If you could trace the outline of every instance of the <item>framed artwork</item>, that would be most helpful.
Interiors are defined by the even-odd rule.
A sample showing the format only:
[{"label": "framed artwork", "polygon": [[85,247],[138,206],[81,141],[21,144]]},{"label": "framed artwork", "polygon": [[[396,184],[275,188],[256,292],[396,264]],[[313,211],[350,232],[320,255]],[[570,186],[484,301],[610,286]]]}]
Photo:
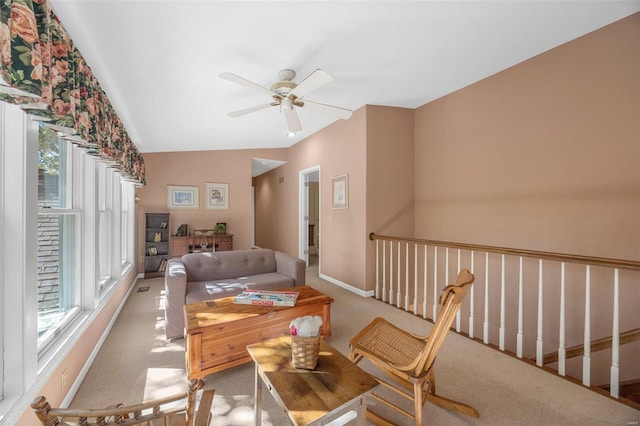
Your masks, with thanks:
[{"label": "framed artwork", "polygon": [[206,183],[206,209],[213,209],[224,210],[228,209],[229,185],[225,183]]},{"label": "framed artwork", "polygon": [[348,209],[348,175],[345,174],[332,178],[332,209]]},{"label": "framed artwork", "polygon": [[167,186],[167,207],[170,209],[199,209],[199,187],[187,186]]}]

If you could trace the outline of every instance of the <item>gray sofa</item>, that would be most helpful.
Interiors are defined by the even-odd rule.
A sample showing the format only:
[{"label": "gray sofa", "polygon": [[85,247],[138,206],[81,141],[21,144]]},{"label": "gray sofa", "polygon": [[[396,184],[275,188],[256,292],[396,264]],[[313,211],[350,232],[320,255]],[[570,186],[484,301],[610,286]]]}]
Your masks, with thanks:
[{"label": "gray sofa", "polygon": [[305,284],[305,262],[301,259],[293,257],[284,253],[267,249],[257,249],[253,250],[239,250],[208,253],[193,253],[169,260],[165,274],[165,333],[167,340],[184,336],[184,305],[214,299],[237,295],[245,289],[276,290]]}]

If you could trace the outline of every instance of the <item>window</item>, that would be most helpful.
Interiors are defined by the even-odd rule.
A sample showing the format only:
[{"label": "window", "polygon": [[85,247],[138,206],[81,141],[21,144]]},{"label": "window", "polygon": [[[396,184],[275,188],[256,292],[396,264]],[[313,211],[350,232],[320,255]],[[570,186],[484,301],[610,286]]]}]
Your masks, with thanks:
[{"label": "window", "polygon": [[[0,165],[4,170],[4,154],[5,134],[4,106],[0,104]],[[2,232],[4,238],[4,219],[5,215],[4,200],[5,195],[4,184],[4,173],[0,172],[0,232]],[[0,402],[4,400],[4,386],[5,380],[4,355],[0,359]],[[5,282],[5,278],[4,273],[0,273],[0,306],[4,314],[5,308],[4,305],[6,299],[4,294]],[[4,319],[5,315],[0,315],[0,354],[4,354]],[[4,244],[0,242],[0,271],[4,271]]]},{"label": "window", "polygon": [[77,264],[76,237],[79,224],[79,210],[74,208],[74,179],[73,172],[74,156],[66,141],[60,139],[56,133],[40,124],[38,142],[38,208],[37,241],[37,309],[38,349],[44,349],[60,331],[79,311],[80,300],[75,270]]},{"label": "window", "polygon": [[133,264],[134,260],[133,252],[134,244],[133,233],[134,225],[134,219],[133,214],[134,210],[134,206],[133,202],[134,198],[134,187],[132,183],[125,180],[121,180],[121,204],[120,208],[121,216],[121,267],[123,270],[129,265]]},{"label": "window", "polygon": [[[71,346],[65,344],[81,337],[104,306],[112,289],[117,288],[124,273],[130,271],[134,264],[135,219],[134,184],[94,157],[89,155],[53,131],[35,122],[18,107],[0,102],[0,236],[0,327],[0,424],[13,424],[28,407],[26,395],[40,390],[43,381],[50,377],[69,353]],[[6,318],[22,318],[26,320],[10,322]]]},{"label": "window", "polygon": [[113,275],[112,242],[113,237],[112,208],[112,196],[113,174],[111,170],[106,168],[105,163],[97,163],[98,183],[97,191],[98,193],[98,271],[99,275],[98,284],[98,295],[108,286],[111,281]]}]

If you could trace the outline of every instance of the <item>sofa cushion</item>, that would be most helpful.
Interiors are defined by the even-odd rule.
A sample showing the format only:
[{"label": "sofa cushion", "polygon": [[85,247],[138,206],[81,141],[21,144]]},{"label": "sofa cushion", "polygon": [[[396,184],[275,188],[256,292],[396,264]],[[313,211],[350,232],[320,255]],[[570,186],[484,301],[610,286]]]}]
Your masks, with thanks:
[{"label": "sofa cushion", "polygon": [[296,282],[291,278],[278,273],[273,272],[232,279],[218,280],[214,281],[210,280],[199,282],[188,282],[186,293],[186,304],[196,303],[205,300],[234,296],[246,289],[271,290],[279,290],[283,288],[294,287]]},{"label": "sofa cushion", "polygon": [[244,283],[245,283],[247,289],[264,290],[278,290],[284,288],[295,287],[295,281],[293,278],[274,272],[269,273],[253,275],[245,279]]},{"label": "sofa cushion", "polygon": [[242,292],[245,288],[244,284],[236,280],[227,279],[215,281],[209,280],[205,281],[187,282],[187,285],[185,303],[189,304],[201,302],[207,300],[220,298],[234,296]]},{"label": "sofa cushion", "polygon": [[209,253],[197,253],[187,254],[182,257],[187,273],[187,281],[213,281],[242,276],[248,276],[272,272],[276,272],[276,264],[274,251],[266,249],[255,249],[257,250],[235,251],[229,251]]}]

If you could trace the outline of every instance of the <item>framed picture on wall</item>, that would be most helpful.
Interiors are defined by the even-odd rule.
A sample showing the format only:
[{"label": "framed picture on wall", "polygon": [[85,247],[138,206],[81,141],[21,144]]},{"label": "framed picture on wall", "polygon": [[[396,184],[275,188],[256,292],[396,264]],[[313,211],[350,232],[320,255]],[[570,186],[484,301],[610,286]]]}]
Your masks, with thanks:
[{"label": "framed picture on wall", "polygon": [[206,183],[206,209],[213,209],[224,210],[228,209],[229,187],[228,183]]},{"label": "framed picture on wall", "polygon": [[195,186],[167,186],[167,207],[170,209],[199,209],[199,187]]},{"label": "framed picture on wall", "polygon": [[332,209],[348,209],[348,175],[345,174],[332,178]]}]

